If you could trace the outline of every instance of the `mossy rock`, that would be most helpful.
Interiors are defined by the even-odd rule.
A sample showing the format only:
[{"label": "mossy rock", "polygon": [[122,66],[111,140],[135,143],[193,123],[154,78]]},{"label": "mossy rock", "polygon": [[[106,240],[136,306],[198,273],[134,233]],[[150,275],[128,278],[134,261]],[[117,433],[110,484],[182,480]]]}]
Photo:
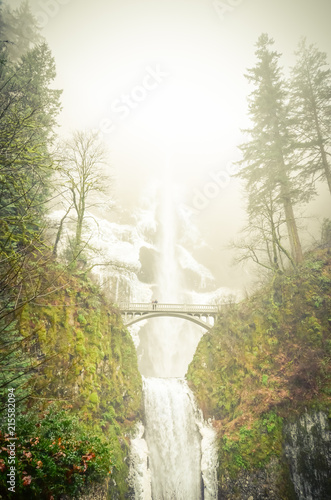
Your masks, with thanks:
[{"label": "mossy rock", "polygon": [[89,397],[89,401],[95,405],[98,405],[99,403],[99,398],[97,393],[96,392],[92,392],[94,393],[91,393]]}]

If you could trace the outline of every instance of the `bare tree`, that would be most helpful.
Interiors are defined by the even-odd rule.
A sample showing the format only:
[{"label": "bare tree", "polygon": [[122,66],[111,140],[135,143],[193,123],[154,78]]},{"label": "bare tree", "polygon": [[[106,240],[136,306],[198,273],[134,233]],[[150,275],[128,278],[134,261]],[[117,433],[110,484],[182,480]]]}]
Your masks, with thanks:
[{"label": "bare tree", "polygon": [[87,216],[87,212],[94,207],[100,206],[100,194],[105,195],[111,183],[111,177],[104,174],[103,169],[107,164],[107,153],[97,134],[92,132],[76,131],[70,140],[63,142],[58,156],[59,164],[60,185],[66,206],[65,214],[60,223],[57,234],[54,249],[55,254],[60,239],[63,225],[65,219],[73,209],[75,216],[75,227],[74,236],[70,242],[70,257],[73,265],[82,253],[87,244],[83,239],[83,229],[85,220]]},{"label": "bare tree", "polygon": [[284,228],[286,221],[281,209],[275,202],[271,193],[267,193],[266,196],[259,198],[259,203],[255,205],[254,210],[248,212],[249,217],[247,226],[242,230],[243,238],[240,240],[232,243],[232,248],[239,250],[238,256],[235,260],[235,263],[241,263],[247,261],[251,261],[274,274],[281,273],[285,270],[285,261],[289,261],[294,268],[295,266],[294,261],[289,251],[287,250],[282,241],[284,237]]}]

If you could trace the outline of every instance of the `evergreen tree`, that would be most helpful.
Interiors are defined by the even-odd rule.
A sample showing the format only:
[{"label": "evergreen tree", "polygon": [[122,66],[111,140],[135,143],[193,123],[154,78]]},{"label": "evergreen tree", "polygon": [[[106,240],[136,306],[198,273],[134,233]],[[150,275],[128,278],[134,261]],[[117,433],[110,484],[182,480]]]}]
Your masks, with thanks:
[{"label": "evergreen tree", "polygon": [[297,152],[302,168],[302,176],[304,180],[308,179],[314,186],[317,179],[326,180],[331,194],[331,165],[330,161],[331,141],[331,70],[328,66],[325,53],[320,51],[313,45],[308,46],[304,38],[300,43],[297,53],[297,64],[292,68],[291,89],[291,107],[293,115],[293,127],[296,139]]},{"label": "evergreen tree", "polygon": [[[263,33],[258,39],[256,52],[257,60],[256,66],[248,71],[246,77],[255,87],[249,98],[249,114],[253,127],[246,131],[250,136],[250,140],[240,147],[243,153],[242,168],[238,176],[244,180],[248,196],[248,205],[249,219],[252,223],[256,217],[261,217],[261,206],[265,207],[266,199],[269,209],[276,210],[281,208],[288,234],[293,262],[298,263],[302,261],[302,251],[294,211],[294,204],[305,199],[306,193],[300,189],[295,181],[295,172],[292,161],[292,144],[289,129],[289,120],[288,107],[286,103],[287,91],[278,63],[280,55],[272,50],[273,40]],[[279,247],[274,229],[270,226],[268,233],[270,234],[273,248]],[[273,219],[272,215],[268,214],[269,224]]]},{"label": "evergreen tree", "polygon": [[9,65],[3,73],[0,83],[2,90],[0,100],[0,174],[1,178],[0,191],[0,213],[4,234],[0,236],[0,251],[6,253],[24,247],[33,239],[39,231],[38,226],[41,222],[49,187],[49,179],[52,172],[52,161],[48,149],[53,137],[53,131],[55,124],[55,117],[59,109],[59,91],[51,89],[50,85],[55,76],[54,62],[47,45],[43,44],[36,47],[23,56],[20,62],[13,66]]},{"label": "evergreen tree", "polygon": [[[20,387],[35,361],[29,359],[29,351],[37,333],[31,331],[30,336],[23,338],[17,327],[17,314],[25,303],[35,299],[39,295],[51,291],[51,281],[44,274],[44,266],[48,259],[42,236],[46,203],[48,196],[52,171],[52,160],[48,150],[54,135],[55,118],[59,110],[60,92],[51,88],[55,75],[54,61],[46,44],[37,45],[29,50],[22,50],[20,54],[11,56],[8,46],[11,40],[1,39],[0,106],[0,358],[1,388],[9,384]],[[3,36],[4,21],[0,19],[1,32]],[[16,40],[14,45],[24,47],[24,42],[19,44]]]},{"label": "evergreen tree", "polygon": [[13,10],[8,6],[2,7],[0,38],[1,42],[5,44],[8,60],[17,63],[21,56],[37,44],[42,42],[42,38],[37,27],[36,21],[31,12],[28,1],[24,1],[17,9]]}]

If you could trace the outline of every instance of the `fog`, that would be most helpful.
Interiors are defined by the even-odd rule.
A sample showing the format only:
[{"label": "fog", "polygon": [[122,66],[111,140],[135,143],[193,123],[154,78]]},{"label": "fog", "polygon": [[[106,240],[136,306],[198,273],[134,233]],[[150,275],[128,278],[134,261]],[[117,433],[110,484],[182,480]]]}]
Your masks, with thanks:
[{"label": "fog", "polygon": [[[328,52],[330,48],[330,26],[331,5],[329,0],[226,0],[222,1],[202,0],[125,0],[30,0],[31,8],[54,55],[57,69],[56,87],[63,89],[63,108],[59,120],[59,134],[65,136],[75,129],[94,129],[100,131],[110,150],[111,168],[115,178],[114,193],[117,207],[112,216],[114,221],[124,209],[130,212],[138,203],[144,191],[153,180],[160,179],[165,168],[172,170],[174,180],[182,190],[183,204],[192,211],[192,219],[207,244],[200,252],[200,258],[216,276],[219,286],[237,287],[248,283],[250,277],[241,269],[231,267],[233,253],[226,248],[245,222],[245,205],[239,181],[230,177],[234,162],[240,159],[238,147],[245,139],[241,130],[248,126],[247,99],[250,89],[244,76],[247,68],[255,65],[254,45],[262,31],[275,38],[275,48],[283,55],[281,61],[286,74],[294,60],[294,52],[301,36],[306,36],[310,43],[316,43],[319,49]],[[319,197],[304,209],[301,230],[306,247],[318,236],[321,218],[327,215],[327,190],[323,185]],[[10,1],[11,7],[21,3]],[[215,179],[222,178],[221,186]]]}]

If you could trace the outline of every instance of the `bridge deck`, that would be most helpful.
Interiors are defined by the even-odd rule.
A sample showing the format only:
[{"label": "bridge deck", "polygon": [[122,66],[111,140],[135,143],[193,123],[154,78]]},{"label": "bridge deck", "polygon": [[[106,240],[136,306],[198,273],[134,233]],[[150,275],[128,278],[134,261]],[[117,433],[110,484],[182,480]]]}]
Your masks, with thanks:
[{"label": "bridge deck", "polygon": [[144,313],[156,311],[161,312],[194,314],[203,315],[205,314],[215,316],[219,313],[219,306],[215,305],[186,304],[169,304],[159,303],[155,304],[149,303],[121,303],[120,308],[121,312],[126,313]]}]

